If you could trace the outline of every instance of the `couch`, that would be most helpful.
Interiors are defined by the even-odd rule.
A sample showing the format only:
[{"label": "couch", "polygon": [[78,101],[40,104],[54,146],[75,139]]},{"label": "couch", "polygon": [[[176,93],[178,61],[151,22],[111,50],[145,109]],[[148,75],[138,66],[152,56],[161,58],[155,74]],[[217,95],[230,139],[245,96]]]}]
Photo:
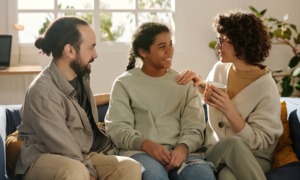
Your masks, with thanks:
[{"label": "couch", "polygon": [[[288,150],[288,154],[294,154],[293,158],[286,159],[287,155],[282,155],[284,160],[279,164],[267,173],[266,172],[267,179],[272,180],[276,180],[287,179],[291,180],[295,179],[299,179],[300,175],[300,161],[299,163],[300,155],[300,98],[281,98],[281,101],[286,103],[284,105],[282,104],[282,109],[286,107],[285,116],[282,112],[282,119],[288,119],[285,129],[288,129],[287,137],[282,138],[280,144],[284,146],[291,145],[291,149]],[[8,165],[6,161],[6,154],[5,141],[6,137],[14,132],[21,121],[21,118],[19,112],[21,105],[0,105],[0,169],[0,180],[11,179],[11,177],[9,176],[6,168]],[[108,105],[97,106],[99,117],[99,122],[103,122],[106,111],[107,111]],[[279,157],[281,152],[285,150],[282,146],[281,149],[276,148],[278,151]],[[284,138],[290,138],[290,144],[285,142],[288,141]],[[206,106],[204,105],[205,112],[206,112]],[[205,113],[205,118],[207,118],[207,114]]]},{"label": "couch", "polygon": [[[21,105],[0,105],[0,180],[4,180],[8,179],[8,180],[12,179],[11,174],[6,168],[12,166],[12,164],[6,162],[6,154],[5,141],[6,137],[16,131],[17,126],[21,123],[21,118],[19,112]],[[108,107],[107,103],[106,105],[102,105],[97,107],[98,112],[98,116],[99,122],[104,122],[104,117],[106,113]],[[10,151],[14,151],[18,152],[18,150],[10,149]]]}]

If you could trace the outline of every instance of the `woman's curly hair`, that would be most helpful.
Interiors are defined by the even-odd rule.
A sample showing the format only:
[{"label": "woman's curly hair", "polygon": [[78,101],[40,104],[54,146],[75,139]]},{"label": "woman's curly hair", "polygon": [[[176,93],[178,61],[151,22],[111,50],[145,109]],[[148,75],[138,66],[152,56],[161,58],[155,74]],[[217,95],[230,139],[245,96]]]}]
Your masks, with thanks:
[{"label": "woman's curly hair", "polygon": [[233,10],[228,13],[224,14],[220,14],[214,19],[213,26],[214,31],[224,35],[228,38],[230,43],[233,45],[237,58],[244,60],[247,64],[255,65],[261,67],[265,66],[261,64],[265,61],[265,58],[269,56],[269,52],[271,48],[271,42],[268,30],[261,19],[260,19],[253,14],[249,13],[245,13],[241,11],[237,10]]}]

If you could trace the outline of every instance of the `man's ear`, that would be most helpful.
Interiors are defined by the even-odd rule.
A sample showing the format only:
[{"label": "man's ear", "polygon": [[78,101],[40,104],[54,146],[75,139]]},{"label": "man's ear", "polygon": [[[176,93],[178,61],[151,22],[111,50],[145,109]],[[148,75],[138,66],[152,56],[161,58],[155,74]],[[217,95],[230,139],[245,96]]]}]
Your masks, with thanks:
[{"label": "man's ear", "polygon": [[74,59],[76,56],[76,50],[71,44],[67,44],[64,46],[63,53],[64,55],[65,53],[65,56],[71,59]]},{"label": "man's ear", "polygon": [[141,48],[139,50],[138,48],[139,55],[144,59],[147,55],[147,51]]}]

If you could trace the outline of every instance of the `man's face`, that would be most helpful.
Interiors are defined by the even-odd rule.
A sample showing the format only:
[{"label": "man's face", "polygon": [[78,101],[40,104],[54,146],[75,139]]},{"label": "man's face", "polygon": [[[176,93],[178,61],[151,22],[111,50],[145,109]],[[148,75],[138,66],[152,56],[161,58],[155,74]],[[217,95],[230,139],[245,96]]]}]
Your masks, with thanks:
[{"label": "man's face", "polygon": [[89,63],[93,63],[92,62],[94,61],[94,58],[90,59],[90,60],[88,64],[83,64],[84,61],[81,59],[80,54],[79,52],[78,52],[75,59],[71,62],[71,65],[70,65],[73,70],[74,70],[77,75],[81,77],[85,75],[86,74],[90,74],[91,70],[91,67]]},{"label": "man's face", "polygon": [[70,66],[78,76],[82,76],[91,72],[91,64],[97,56],[96,49],[95,51],[96,41],[96,36],[94,32],[90,26],[78,26],[78,30],[80,31],[81,35],[81,41],[82,41],[80,45],[79,50],[77,50],[75,59],[71,62]]}]

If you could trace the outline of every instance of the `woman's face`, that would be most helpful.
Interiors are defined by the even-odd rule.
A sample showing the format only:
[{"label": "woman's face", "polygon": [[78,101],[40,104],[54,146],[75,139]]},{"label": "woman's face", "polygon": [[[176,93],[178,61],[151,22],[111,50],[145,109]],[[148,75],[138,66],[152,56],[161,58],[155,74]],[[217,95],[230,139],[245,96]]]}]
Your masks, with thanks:
[{"label": "woman's face", "polygon": [[149,75],[159,76],[165,74],[166,70],[170,68],[172,63],[173,52],[174,52],[173,46],[170,33],[168,32],[164,32],[155,36],[155,40],[153,44],[150,47],[149,51],[146,51],[142,49],[139,52],[143,59],[143,64],[142,68],[143,72]]},{"label": "woman's face", "polygon": [[226,36],[222,34],[218,34],[217,37],[217,42],[216,47],[215,47],[218,53],[219,59],[221,62],[225,63],[232,62],[232,63],[237,60],[236,56],[235,55],[235,51],[233,46],[230,42],[230,41]]}]

